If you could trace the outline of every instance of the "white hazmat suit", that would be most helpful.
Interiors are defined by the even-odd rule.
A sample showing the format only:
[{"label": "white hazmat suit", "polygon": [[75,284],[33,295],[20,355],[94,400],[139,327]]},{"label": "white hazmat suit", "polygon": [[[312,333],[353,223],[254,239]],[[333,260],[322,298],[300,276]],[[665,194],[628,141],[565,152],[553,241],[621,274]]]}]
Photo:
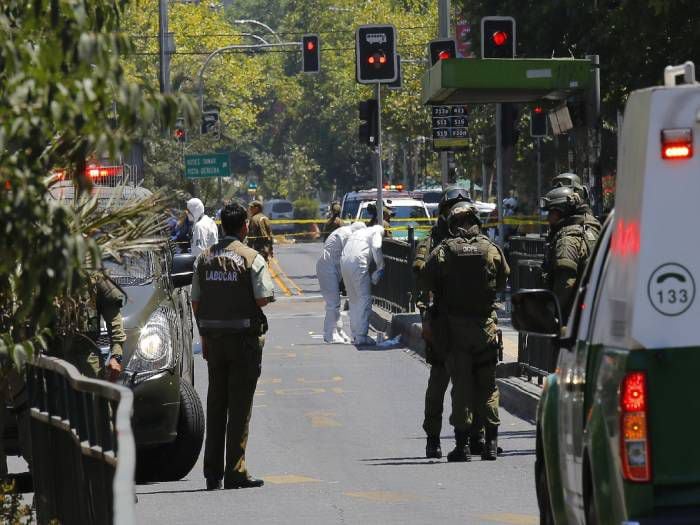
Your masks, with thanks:
[{"label": "white hazmat suit", "polygon": [[316,269],[321,293],[326,304],[326,311],[324,323],[324,342],[329,343],[350,343],[349,339],[342,329],[342,323],[340,317],[340,288],[341,274],[340,263],[342,253],[347,241],[354,232],[367,228],[363,222],[357,222],[347,226],[343,226],[333,231],[325,241],[322,254],[317,262]]},{"label": "white hazmat suit", "polygon": [[197,256],[206,249],[218,242],[218,229],[216,223],[204,213],[204,206],[201,200],[197,198],[192,198],[187,203],[187,208],[189,213],[192,217],[193,223],[191,243],[191,254]]},{"label": "white hazmat suit", "polygon": [[[376,225],[354,232],[346,243],[341,256],[341,272],[346,288],[350,305],[350,314],[351,330],[354,344],[359,345],[375,344],[373,340],[367,335],[368,331],[372,300],[371,291],[371,283],[376,284],[382,276],[384,269],[384,262],[382,252],[382,242],[384,235],[384,228],[380,225]],[[370,278],[369,270],[372,259],[375,263],[377,268]]]}]

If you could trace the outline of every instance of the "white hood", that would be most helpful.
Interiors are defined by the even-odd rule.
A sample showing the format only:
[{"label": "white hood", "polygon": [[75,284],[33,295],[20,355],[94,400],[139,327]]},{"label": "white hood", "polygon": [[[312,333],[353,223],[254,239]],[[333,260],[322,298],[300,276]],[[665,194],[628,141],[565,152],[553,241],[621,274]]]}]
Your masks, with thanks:
[{"label": "white hood", "polygon": [[204,206],[202,202],[199,198],[191,198],[187,203],[187,208],[190,213],[193,217],[195,222],[204,214]]}]

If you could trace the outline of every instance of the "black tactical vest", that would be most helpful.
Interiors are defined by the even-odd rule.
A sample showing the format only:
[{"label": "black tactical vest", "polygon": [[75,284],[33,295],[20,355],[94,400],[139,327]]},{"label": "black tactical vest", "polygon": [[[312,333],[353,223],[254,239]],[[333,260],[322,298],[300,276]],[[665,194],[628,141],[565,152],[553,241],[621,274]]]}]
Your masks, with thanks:
[{"label": "black tactical vest", "polygon": [[489,239],[481,234],[468,238],[458,237],[444,241],[445,268],[443,274],[447,277],[442,287],[441,300],[441,305],[450,315],[464,315],[478,317],[487,317],[491,315],[495,304],[497,284],[496,282],[497,270],[494,263],[489,257],[489,251],[492,245]]},{"label": "black tactical vest", "polygon": [[201,291],[197,319],[199,331],[203,335],[219,335],[234,334],[261,335],[265,333],[267,327],[264,315],[256,303],[251,282],[251,268],[258,253],[237,240],[233,241],[229,238],[221,241],[204,252],[198,260],[197,274]]}]

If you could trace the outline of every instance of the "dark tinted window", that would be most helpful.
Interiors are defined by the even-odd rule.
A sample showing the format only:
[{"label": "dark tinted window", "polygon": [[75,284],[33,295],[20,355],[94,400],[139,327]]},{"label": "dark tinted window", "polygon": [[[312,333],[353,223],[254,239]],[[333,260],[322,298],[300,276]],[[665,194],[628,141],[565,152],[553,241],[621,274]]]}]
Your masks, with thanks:
[{"label": "dark tinted window", "polygon": [[273,203],[272,210],[275,213],[288,213],[293,211],[293,207],[292,204],[286,201],[283,201],[279,202]]},{"label": "dark tinted window", "polygon": [[423,195],[423,201],[426,203],[439,203],[443,192],[437,191],[434,192],[425,192]]}]

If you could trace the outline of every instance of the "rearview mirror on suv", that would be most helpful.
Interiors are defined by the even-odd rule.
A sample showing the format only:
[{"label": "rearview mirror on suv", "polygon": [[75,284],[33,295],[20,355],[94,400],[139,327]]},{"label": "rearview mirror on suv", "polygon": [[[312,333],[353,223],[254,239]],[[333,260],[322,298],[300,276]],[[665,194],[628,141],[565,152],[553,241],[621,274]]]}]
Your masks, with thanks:
[{"label": "rearview mirror on suv", "polygon": [[171,276],[174,287],[178,288],[192,284],[193,268],[196,257],[190,254],[177,254],[173,256],[173,262]]},{"label": "rearview mirror on suv", "polygon": [[542,289],[524,290],[514,293],[511,299],[512,307],[512,325],[520,332],[551,338],[561,337],[561,312],[557,299],[551,291]]}]

